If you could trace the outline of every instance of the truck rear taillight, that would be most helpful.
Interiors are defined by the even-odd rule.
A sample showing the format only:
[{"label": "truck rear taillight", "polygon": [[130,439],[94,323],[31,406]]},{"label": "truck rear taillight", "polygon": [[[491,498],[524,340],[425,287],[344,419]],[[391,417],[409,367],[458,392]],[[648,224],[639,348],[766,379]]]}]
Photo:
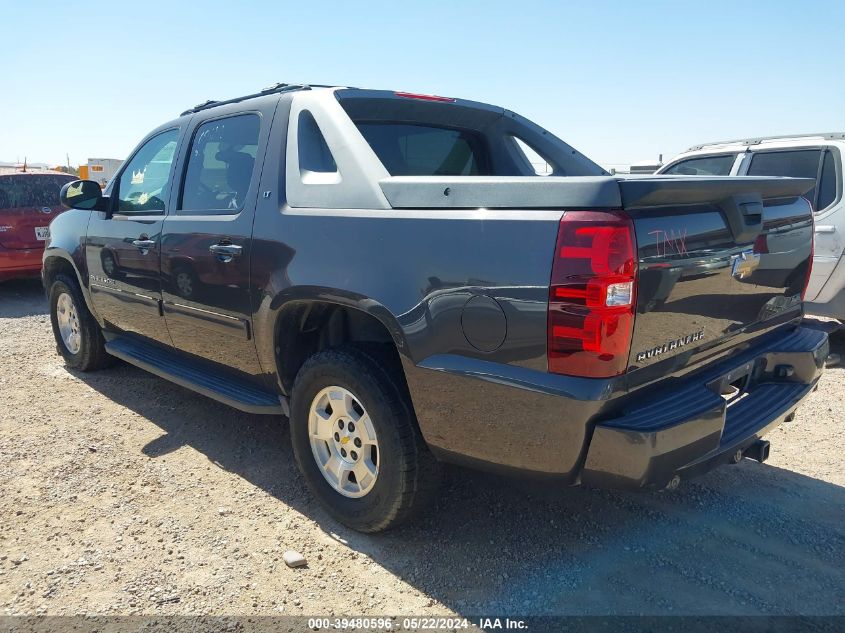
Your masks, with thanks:
[{"label": "truck rear taillight", "polygon": [[549,371],[554,373],[590,377],[610,377],[624,373],[628,363],[635,310],[637,265],[634,229],[631,220],[620,213],[591,211],[567,211],[560,221],[551,279],[548,312],[547,352]]}]

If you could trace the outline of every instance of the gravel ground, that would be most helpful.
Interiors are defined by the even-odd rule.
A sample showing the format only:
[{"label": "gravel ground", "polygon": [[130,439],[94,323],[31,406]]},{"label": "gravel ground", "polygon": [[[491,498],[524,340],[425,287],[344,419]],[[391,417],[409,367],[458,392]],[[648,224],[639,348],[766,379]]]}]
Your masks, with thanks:
[{"label": "gravel ground", "polygon": [[[336,523],[312,500],[294,468],[285,420],[242,414],[127,365],[92,374],[69,373],[56,353],[42,293],[37,282],[0,283],[0,395],[0,614],[318,614],[322,615],[435,614],[845,614],[842,589],[845,584],[845,368],[830,368],[794,420],[771,434],[772,458],[765,465],[749,462],[721,468],[670,493],[626,493],[553,487],[454,469],[437,506],[415,524],[383,535],[364,537]],[[288,548],[306,555],[308,567],[289,570],[281,559]],[[833,348],[845,353],[842,339]]]}]

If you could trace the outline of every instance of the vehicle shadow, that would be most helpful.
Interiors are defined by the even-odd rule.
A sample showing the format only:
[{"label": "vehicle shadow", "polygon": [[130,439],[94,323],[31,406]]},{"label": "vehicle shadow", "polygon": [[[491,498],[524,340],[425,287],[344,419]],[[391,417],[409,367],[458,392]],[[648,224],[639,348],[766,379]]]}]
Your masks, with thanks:
[{"label": "vehicle shadow", "polygon": [[6,281],[0,281],[0,318],[16,318],[48,314],[47,300],[40,279],[19,279]]},{"label": "vehicle shadow", "polygon": [[[110,399],[142,415],[166,433],[142,448],[153,459],[187,446],[317,522],[322,529],[367,556],[432,599],[463,615],[506,613],[515,615],[710,614],[845,615],[841,594],[845,579],[845,488],[780,468],[748,461],[717,470],[670,493],[631,493],[556,486],[454,469],[436,505],[413,524],[381,535],[362,535],[337,524],[311,497],[294,467],[286,424],[278,418],[243,414],[233,415],[231,409],[127,365],[78,377]],[[835,351],[845,353],[845,341],[834,342]],[[844,380],[845,367],[830,368]],[[792,424],[806,423],[800,414]],[[161,404],[150,403],[152,393]]]}]

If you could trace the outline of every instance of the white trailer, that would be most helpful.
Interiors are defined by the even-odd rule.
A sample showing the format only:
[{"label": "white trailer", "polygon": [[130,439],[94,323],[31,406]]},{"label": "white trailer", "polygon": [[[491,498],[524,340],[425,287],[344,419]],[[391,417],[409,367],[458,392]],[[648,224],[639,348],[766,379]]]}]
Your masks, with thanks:
[{"label": "white trailer", "polygon": [[102,158],[89,158],[86,165],[80,166],[79,171],[80,178],[96,181],[104,188],[119,169],[123,161],[118,159]]}]

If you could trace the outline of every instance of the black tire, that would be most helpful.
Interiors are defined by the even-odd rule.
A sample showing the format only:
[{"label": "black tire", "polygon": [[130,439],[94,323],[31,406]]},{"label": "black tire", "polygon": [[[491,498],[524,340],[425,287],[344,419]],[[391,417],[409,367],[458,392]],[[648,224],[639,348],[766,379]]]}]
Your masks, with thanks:
[{"label": "black tire", "polygon": [[[99,325],[89,311],[76,281],[65,275],[58,275],[50,287],[49,295],[51,323],[58,350],[68,367],[85,372],[104,368],[114,363],[114,358],[105,351],[105,342]],[[80,346],[76,354],[70,351],[62,338],[58,323],[57,306],[59,298],[63,293],[70,296],[77,314],[79,324]]]},{"label": "black tire", "polygon": [[[392,528],[406,521],[424,508],[433,497],[439,487],[442,475],[442,467],[429,451],[419,431],[410,401],[401,374],[401,366],[368,350],[349,346],[330,349],[317,353],[306,361],[296,377],[291,402],[290,429],[295,459],[308,487],[334,518],[357,531],[372,533]],[[311,448],[308,429],[310,408],[314,399],[321,390],[330,386],[343,387],[355,395],[369,415],[378,439],[378,475],[372,489],[362,497],[350,498],[335,490],[323,476]]]}]

